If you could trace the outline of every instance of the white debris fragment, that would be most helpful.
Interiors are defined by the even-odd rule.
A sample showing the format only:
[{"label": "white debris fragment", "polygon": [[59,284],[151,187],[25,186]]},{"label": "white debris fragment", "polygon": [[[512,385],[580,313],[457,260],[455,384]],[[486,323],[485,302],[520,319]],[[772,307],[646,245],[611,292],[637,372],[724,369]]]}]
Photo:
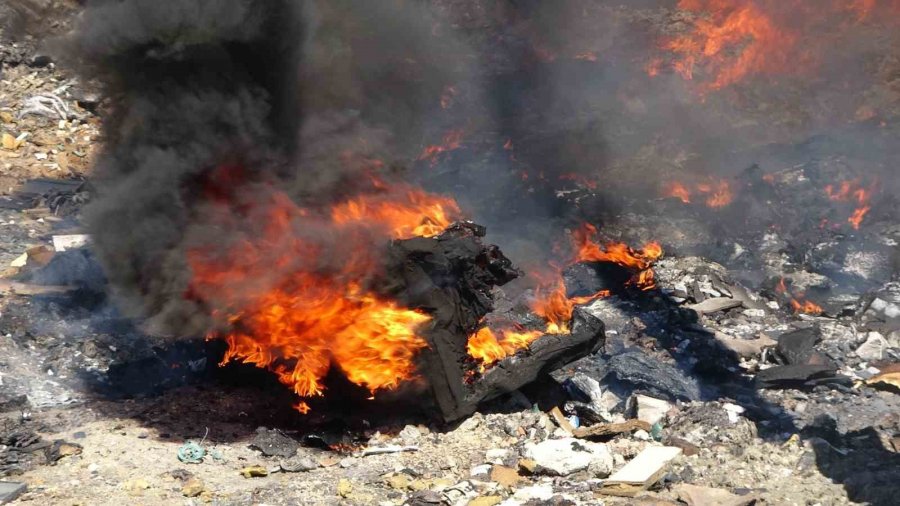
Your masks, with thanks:
[{"label": "white debris fragment", "polygon": [[56,235],[52,237],[54,249],[58,252],[65,251],[69,249],[76,249],[85,246],[90,240],[90,236],[85,234],[74,234],[70,235]]},{"label": "white debris fragment", "polygon": [[546,474],[564,476],[590,468],[598,473],[609,472],[613,465],[613,458],[606,444],[595,443],[574,438],[565,438],[563,439],[549,440],[539,443],[530,443],[526,445],[524,454],[526,458],[533,460],[536,464],[536,472]]},{"label": "white debris fragment", "polygon": [[731,403],[724,403],[723,407],[728,417],[729,422],[733,424],[737,422],[740,418],[740,415],[745,412],[745,408]]}]

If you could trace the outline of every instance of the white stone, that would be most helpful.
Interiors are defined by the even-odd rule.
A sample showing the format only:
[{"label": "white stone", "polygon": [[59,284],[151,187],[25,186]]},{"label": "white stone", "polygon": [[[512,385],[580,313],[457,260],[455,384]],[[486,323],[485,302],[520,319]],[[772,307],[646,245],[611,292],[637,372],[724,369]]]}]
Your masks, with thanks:
[{"label": "white stone", "polygon": [[737,422],[740,418],[740,415],[745,412],[745,408],[734,404],[728,403],[724,403],[723,407],[728,417],[729,422],[733,424]]},{"label": "white stone", "polygon": [[517,490],[511,499],[518,501],[525,502],[537,500],[538,501],[548,501],[553,497],[554,493],[552,486],[549,484],[541,484],[528,487],[524,487]]},{"label": "white stone", "polygon": [[491,471],[492,466],[489,464],[483,464],[481,465],[477,465],[470,468],[470,476],[489,475]]},{"label": "white stone", "polygon": [[879,332],[869,332],[868,335],[867,340],[856,349],[856,354],[862,359],[868,361],[876,361],[884,359],[884,353],[888,345],[887,341]]},{"label": "white stone", "polygon": [[564,476],[587,469],[592,466],[600,473],[604,468],[612,469],[613,459],[607,445],[571,438],[548,440],[538,444],[530,443],[526,445],[524,453],[525,457],[535,461],[537,473]]},{"label": "white stone", "polygon": [[486,461],[496,464],[501,464],[505,458],[509,455],[509,450],[500,448],[496,449],[491,449],[486,452]]},{"label": "white stone", "polygon": [[71,235],[56,235],[52,237],[53,244],[55,251],[60,252],[65,251],[68,249],[76,249],[84,246],[90,241],[90,236],[83,234],[73,234]]},{"label": "white stone", "polygon": [[671,409],[671,405],[667,401],[642,395],[635,395],[634,399],[636,403],[636,411],[638,419],[647,423],[653,425],[660,421],[665,417],[667,412]]}]

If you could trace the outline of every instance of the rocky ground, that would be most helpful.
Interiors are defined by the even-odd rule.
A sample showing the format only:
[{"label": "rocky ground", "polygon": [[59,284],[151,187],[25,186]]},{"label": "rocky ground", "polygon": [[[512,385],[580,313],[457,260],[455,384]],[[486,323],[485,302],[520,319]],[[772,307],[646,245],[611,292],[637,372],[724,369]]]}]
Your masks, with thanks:
[{"label": "rocky ground", "polygon": [[[815,251],[840,251],[842,263],[796,254],[789,229],[715,241],[706,215],[664,208],[655,221],[646,213],[620,214],[609,234],[631,240],[659,239],[671,254],[656,265],[660,290],[630,298],[609,297],[592,303],[590,310],[607,324],[604,350],[554,373],[551,378],[486,406],[481,412],[456,424],[439,423],[414,409],[370,408],[300,417],[290,407],[291,397],[264,375],[245,369],[220,369],[213,363],[220,352],[213,342],[163,346],[109,305],[87,248],[58,252],[53,237],[83,233],[78,217],[92,160],[101,143],[102,105],[94,88],[61,70],[43,54],[38,35],[1,40],[0,157],[0,327],[0,480],[27,484],[16,504],[446,504],[450,505],[589,504],[893,504],[900,477],[900,291],[896,278],[896,249],[900,234],[889,212],[865,232],[865,241],[848,234],[814,239]],[[860,285],[853,294],[835,293],[821,315],[798,314],[774,283],[783,276],[795,290],[834,286],[847,271],[857,274]],[[611,494],[617,473],[652,448],[678,448],[668,463],[656,455],[643,470],[659,470],[627,498]],[[64,286],[63,293],[34,293],[35,286]],[[67,2],[33,2],[30,7],[71,7]],[[806,195],[790,188],[791,199]]]}]

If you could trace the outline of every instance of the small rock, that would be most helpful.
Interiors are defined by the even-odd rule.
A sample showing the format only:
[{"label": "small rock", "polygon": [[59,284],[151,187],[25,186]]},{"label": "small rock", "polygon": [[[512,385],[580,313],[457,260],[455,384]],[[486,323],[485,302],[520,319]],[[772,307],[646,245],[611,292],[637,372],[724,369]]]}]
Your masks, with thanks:
[{"label": "small rock", "polygon": [[520,469],[525,471],[530,474],[534,474],[537,468],[537,464],[534,460],[530,459],[520,459],[517,464]]},{"label": "small rock", "polygon": [[603,467],[612,468],[612,456],[605,444],[594,443],[573,438],[557,439],[535,444],[530,443],[525,446],[525,457],[535,462],[535,472],[553,475],[564,476],[586,469],[594,463],[598,463]]},{"label": "small rock", "polygon": [[459,431],[468,432],[473,430],[479,426],[481,422],[480,418],[476,414],[464,421],[458,426],[456,430]]},{"label": "small rock", "polygon": [[522,503],[526,503],[530,501],[548,501],[553,497],[554,493],[552,486],[548,484],[542,484],[518,489],[511,498]]},{"label": "small rock", "polygon": [[406,490],[409,486],[411,481],[409,476],[403,473],[392,473],[386,477],[385,477],[384,481],[390,488],[398,490]]},{"label": "small rock", "polygon": [[740,300],[722,297],[713,298],[707,299],[700,303],[688,306],[688,308],[693,310],[700,314],[709,314],[741,306],[743,304]]},{"label": "small rock", "polygon": [[355,462],[355,459],[351,457],[347,457],[347,458],[342,459],[339,464],[341,468],[348,468],[353,466]]},{"label": "small rock", "polygon": [[268,429],[264,427],[257,428],[255,437],[250,444],[250,448],[258,450],[265,456],[275,456],[285,458],[289,458],[296,454],[300,445],[297,441],[287,436],[277,429]]},{"label": "small rock", "polygon": [[418,442],[422,435],[421,431],[416,427],[412,425],[407,425],[398,433],[397,437],[406,445],[412,445]]},{"label": "small rock", "polygon": [[729,422],[733,424],[737,422],[740,418],[740,415],[745,412],[745,408],[734,404],[728,403],[724,403],[723,407],[728,417]]},{"label": "small rock", "polygon": [[205,491],[205,487],[202,481],[198,478],[192,477],[185,482],[181,490],[182,494],[186,497],[196,497],[200,495]]},{"label": "small rock", "polygon": [[664,400],[642,395],[634,395],[636,417],[640,420],[652,425],[656,424],[665,418],[666,414],[671,408],[670,404]]},{"label": "small rock", "polygon": [[508,488],[513,488],[520,483],[523,479],[515,469],[499,465],[495,465],[491,470],[490,475],[490,480]]},{"label": "small rock", "polygon": [[509,454],[509,450],[500,448],[501,449],[491,449],[486,452],[486,460],[492,463],[499,463],[503,461]]},{"label": "small rock", "polygon": [[856,353],[861,359],[868,361],[876,361],[884,359],[885,350],[888,348],[888,342],[879,332],[869,332],[867,340],[857,348]]},{"label": "small rock", "polygon": [[467,506],[494,506],[502,502],[502,496],[482,496],[476,498],[469,502]]},{"label": "small rock", "polygon": [[242,469],[240,473],[244,478],[263,477],[267,476],[269,474],[267,468],[260,466],[249,466]]},{"label": "small rock", "polygon": [[488,476],[491,471],[491,464],[483,464],[481,465],[473,466],[470,470],[470,476],[474,477],[477,476]]},{"label": "small rock", "polygon": [[347,498],[351,494],[353,489],[352,485],[350,481],[346,479],[340,479],[337,486],[337,493],[340,497]]},{"label": "small rock", "polygon": [[319,468],[319,464],[307,456],[300,455],[296,455],[293,457],[280,461],[279,465],[282,471],[287,472],[306,472]]},{"label": "small rock", "polygon": [[743,506],[754,503],[758,498],[754,495],[739,496],[724,490],[688,484],[678,484],[672,489],[678,496],[678,498],[689,506]]},{"label": "small rock", "polygon": [[148,481],[142,478],[138,478],[126,481],[123,486],[127,490],[132,492],[144,490],[149,489],[150,485]]},{"label": "small rock", "polygon": [[650,434],[647,431],[643,430],[639,430],[633,433],[634,440],[635,439],[641,441],[649,441],[651,438]]}]

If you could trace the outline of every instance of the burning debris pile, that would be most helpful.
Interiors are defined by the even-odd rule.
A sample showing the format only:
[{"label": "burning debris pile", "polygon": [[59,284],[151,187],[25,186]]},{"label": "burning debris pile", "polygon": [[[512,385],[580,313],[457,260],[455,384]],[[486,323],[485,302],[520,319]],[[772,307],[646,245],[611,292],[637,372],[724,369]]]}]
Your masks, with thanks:
[{"label": "burning debris pile", "polygon": [[[325,378],[334,370],[373,395],[427,379],[447,420],[472,413],[479,402],[516,389],[547,368],[590,352],[602,339],[602,324],[574,317],[574,307],[627,286],[653,289],[651,263],[662,254],[658,244],[637,252],[620,243],[604,247],[593,241],[593,227],[575,233],[577,253],[572,262],[602,263],[627,273],[621,284],[569,298],[560,272],[538,280],[528,303],[532,312],[493,318],[492,290],[519,275],[495,246],[482,246],[483,228],[457,221],[467,217],[453,198],[424,190],[395,164],[403,143],[389,138],[404,133],[384,124],[377,97],[364,96],[369,114],[349,115],[345,109],[356,104],[369,79],[423,93],[429,87],[353,67],[353,78],[341,76],[342,68],[326,67],[322,54],[335,49],[327,31],[342,33],[345,9],[317,8],[318,21],[297,2],[218,1],[203,3],[201,16],[182,10],[179,2],[151,7],[143,2],[106,3],[86,10],[77,41],[82,64],[104,76],[122,97],[108,123],[109,145],[98,167],[98,201],[86,216],[111,282],[137,316],[146,317],[161,332],[189,337],[201,333],[229,344],[222,364],[237,360],[270,370],[301,399],[295,409],[307,413],[310,399],[326,394]],[[426,19],[428,12],[411,7],[376,7],[350,2],[352,14]],[[441,154],[458,148],[463,134],[453,131],[440,146],[427,147],[418,159],[434,166]],[[373,30],[353,45],[396,43],[398,33]],[[519,360],[516,374],[489,373],[507,358]],[[422,122],[426,113],[407,103],[411,119]],[[552,346],[539,342],[544,335],[566,335]],[[420,56],[424,62],[437,60],[426,46]],[[309,92],[291,98],[292,85]],[[177,26],[183,35],[165,38]],[[325,93],[327,85],[347,86]],[[442,94],[442,108],[451,100]]]},{"label": "burning debris pile", "polygon": [[[80,81],[62,79],[55,65],[21,57],[13,68],[0,22],[0,58],[16,93],[0,92],[1,157],[18,171],[32,159],[44,171],[15,177],[19,190],[0,199],[0,227],[9,232],[7,279],[0,287],[0,472],[81,477],[105,491],[245,502],[289,501],[409,504],[617,503],[619,494],[681,503],[798,503],[821,491],[836,501],[891,502],[897,477],[900,338],[898,147],[900,102],[897,1],[715,0],[616,2],[290,0],[97,0],[75,8],[71,35],[55,42],[60,66],[79,70]],[[141,480],[105,463],[112,443],[139,449]],[[47,177],[75,158],[93,170],[64,183]],[[103,124],[96,158],[85,155],[86,132]],[[33,497],[77,499],[78,492],[46,488]],[[15,0],[17,17],[33,11],[32,0]],[[48,428],[56,415],[71,429],[63,435]],[[276,473],[306,473],[302,479],[280,481]],[[103,99],[85,98],[94,85]]]}]

